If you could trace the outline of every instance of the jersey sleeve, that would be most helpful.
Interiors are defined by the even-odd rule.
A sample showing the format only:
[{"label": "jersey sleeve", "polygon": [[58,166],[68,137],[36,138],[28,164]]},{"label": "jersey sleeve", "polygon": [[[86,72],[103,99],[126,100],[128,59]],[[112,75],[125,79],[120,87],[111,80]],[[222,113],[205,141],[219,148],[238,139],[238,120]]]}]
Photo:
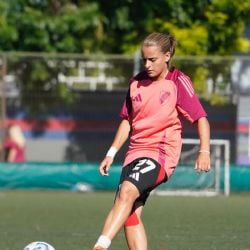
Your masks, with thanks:
[{"label": "jersey sleeve", "polygon": [[124,119],[128,119],[128,121],[131,113],[132,108],[132,104],[130,96],[130,88],[127,93],[126,97],[122,105],[122,107],[120,111],[120,115],[119,113],[120,118]]},{"label": "jersey sleeve", "polygon": [[195,93],[192,82],[189,77],[181,73],[182,74],[179,74],[176,80],[177,88],[177,108],[180,113],[188,120],[192,123],[196,122],[199,119],[203,117],[207,117],[207,114],[203,108],[196,94]]}]

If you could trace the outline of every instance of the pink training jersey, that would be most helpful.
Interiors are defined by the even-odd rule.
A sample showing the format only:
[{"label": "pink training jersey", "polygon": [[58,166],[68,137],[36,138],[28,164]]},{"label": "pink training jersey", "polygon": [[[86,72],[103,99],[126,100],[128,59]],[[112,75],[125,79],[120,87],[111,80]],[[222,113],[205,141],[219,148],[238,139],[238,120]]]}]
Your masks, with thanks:
[{"label": "pink training jersey", "polygon": [[194,91],[190,78],[177,69],[172,69],[167,75],[165,79],[152,82],[145,72],[140,73],[131,80],[130,87],[120,113],[120,117],[129,120],[132,128],[129,147],[123,165],[125,166],[137,158],[142,157],[148,157],[152,158],[158,162],[164,167],[168,177],[172,175],[180,157],[181,147],[182,142],[181,137],[182,127],[180,119],[181,114],[192,123],[196,121],[200,118],[206,116],[206,113],[202,107],[200,102]]}]

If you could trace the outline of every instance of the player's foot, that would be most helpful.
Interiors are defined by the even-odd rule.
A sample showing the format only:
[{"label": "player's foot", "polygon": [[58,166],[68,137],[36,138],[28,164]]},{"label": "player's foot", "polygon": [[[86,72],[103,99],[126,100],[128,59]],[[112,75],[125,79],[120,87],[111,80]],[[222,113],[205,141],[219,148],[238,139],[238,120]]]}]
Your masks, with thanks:
[{"label": "player's foot", "polygon": [[107,249],[100,246],[97,246],[92,249],[93,250],[107,250]]}]

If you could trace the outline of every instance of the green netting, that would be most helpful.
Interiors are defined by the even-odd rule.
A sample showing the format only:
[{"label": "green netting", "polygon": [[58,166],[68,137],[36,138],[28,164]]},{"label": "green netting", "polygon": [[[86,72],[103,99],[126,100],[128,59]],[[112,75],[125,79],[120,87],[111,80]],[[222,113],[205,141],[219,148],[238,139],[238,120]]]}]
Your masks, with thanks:
[{"label": "green netting", "polygon": [[[108,177],[102,177],[98,171],[98,163],[34,163],[16,164],[4,163],[0,163],[0,189],[60,189],[85,191],[94,190],[115,190],[118,183],[121,169],[121,165],[117,164],[112,166]],[[187,189],[189,188],[198,190],[212,187],[214,184],[214,172],[213,170],[208,173],[199,174],[194,171],[192,167],[182,166],[178,166],[172,178],[168,182],[163,184],[160,188],[179,189]],[[250,191],[250,167],[245,167],[232,165],[230,169],[230,183],[231,191]],[[224,183],[223,176],[223,168],[220,177],[221,186],[223,187]]]},{"label": "green netting", "polygon": [[206,173],[197,173],[192,166],[178,166],[175,171],[173,175],[169,180],[169,181],[159,186],[159,189],[170,189],[174,190],[179,189],[187,189],[198,190],[205,189],[214,188],[215,182],[214,172],[213,168],[210,172]]},{"label": "green netting", "polygon": [[94,163],[32,163],[18,164],[0,163],[0,188],[11,189],[17,188],[28,189],[40,188],[53,189],[72,189],[77,188],[76,185],[80,188],[103,190],[110,190],[115,189],[116,185],[117,185],[120,168],[117,166],[113,166],[110,176],[105,178],[100,175],[98,171],[98,164]]}]

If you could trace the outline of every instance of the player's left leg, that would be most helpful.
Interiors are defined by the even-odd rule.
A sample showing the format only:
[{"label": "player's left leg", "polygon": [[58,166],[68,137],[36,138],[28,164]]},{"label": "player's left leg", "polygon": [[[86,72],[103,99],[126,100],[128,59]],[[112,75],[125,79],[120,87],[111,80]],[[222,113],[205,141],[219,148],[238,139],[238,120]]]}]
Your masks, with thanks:
[{"label": "player's left leg", "polygon": [[127,242],[129,250],[147,250],[147,238],[144,226],[141,219],[141,215],[143,207],[144,206],[140,206],[132,213],[126,222],[126,223],[124,227],[125,235]]}]

